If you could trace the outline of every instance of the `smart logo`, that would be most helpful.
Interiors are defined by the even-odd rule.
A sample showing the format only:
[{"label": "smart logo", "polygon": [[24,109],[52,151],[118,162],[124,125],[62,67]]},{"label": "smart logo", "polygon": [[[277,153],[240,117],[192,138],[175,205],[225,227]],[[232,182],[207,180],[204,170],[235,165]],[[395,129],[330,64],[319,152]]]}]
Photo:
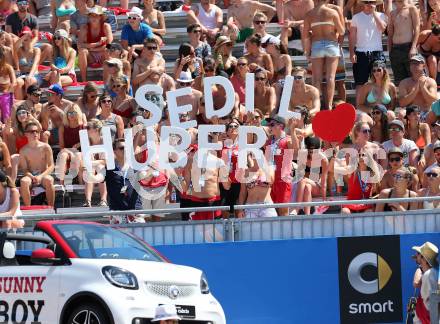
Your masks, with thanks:
[{"label": "smart logo", "polygon": [[371,237],[338,238],[339,279],[340,295],[340,313],[341,323],[371,323],[402,322],[402,314],[401,280],[400,267],[400,241],[398,236],[377,236]]},{"label": "smart logo", "polygon": [[[388,282],[392,274],[392,270],[386,261],[379,255],[375,253],[370,252],[366,252],[359,255],[354,258],[349,265],[348,270],[348,279],[352,287],[362,294],[374,294],[380,291]],[[365,280],[362,276],[361,271],[367,266],[374,266],[377,270],[377,278],[372,280]]]}]

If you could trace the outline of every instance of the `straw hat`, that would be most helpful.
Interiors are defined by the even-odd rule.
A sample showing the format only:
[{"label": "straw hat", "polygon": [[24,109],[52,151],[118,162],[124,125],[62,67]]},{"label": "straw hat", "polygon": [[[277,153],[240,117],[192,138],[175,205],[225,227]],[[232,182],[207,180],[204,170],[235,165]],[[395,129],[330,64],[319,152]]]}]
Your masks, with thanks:
[{"label": "straw hat", "polygon": [[88,14],[103,15],[105,14],[106,10],[107,9],[101,6],[97,5],[93,7],[88,9]]},{"label": "straw hat", "polygon": [[419,246],[413,246],[412,249],[421,254],[431,267],[433,267],[437,265],[437,261],[436,259],[438,255],[438,248],[433,243],[429,242],[425,242],[423,245]]},{"label": "straw hat", "polygon": [[214,48],[215,51],[220,47],[225,44],[229,44],[228,43],[232,44],[232,43],[231,39],[227,36],[222,35],[217,38],[215,43]]}]

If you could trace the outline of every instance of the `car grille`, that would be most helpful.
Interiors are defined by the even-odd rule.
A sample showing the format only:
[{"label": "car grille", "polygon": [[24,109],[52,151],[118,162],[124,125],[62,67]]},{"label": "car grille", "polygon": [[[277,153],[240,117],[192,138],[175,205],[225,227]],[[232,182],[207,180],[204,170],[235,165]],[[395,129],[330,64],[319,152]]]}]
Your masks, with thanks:
[{"label": "car grille", "polygon": [[188,285],[164,282],[145,282],[146,287],[148,291],[156,295],[170,297],[170,287],[175,286],[177,287],[179,291],[179,296],[178,294],[177,298],[184,297],[188,297],[192,295],[196,292],[197,286],[188,284]]}]

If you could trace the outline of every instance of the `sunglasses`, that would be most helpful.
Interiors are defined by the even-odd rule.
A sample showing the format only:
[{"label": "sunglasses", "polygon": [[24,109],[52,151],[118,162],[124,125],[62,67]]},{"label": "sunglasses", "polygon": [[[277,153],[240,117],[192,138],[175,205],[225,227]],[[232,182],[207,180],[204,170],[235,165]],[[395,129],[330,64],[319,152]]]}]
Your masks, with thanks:
[{"label": "sunglasses", "polygon": [[361,129],[361,132],[364,134],[370,134],[371,133],[371,129]]},{"label": "sunglasses", "polygon": [[237,129],[239,126],[240,125],[234,124],[230,124],[226,127],[229,129]]},{"label": "sunglasses", "polygon": [[125,146],[119,146],[114,149],[118,150],[122,151],[125,150]]},{"label": "sunglasses", "polygon": [[42,95],[42,93],[40,92],[34,92],[30,95],[34,96],[39,97],[43,96]]},{"label": "sunglasses", "polygon": [[202,33],[202,31],[200,30],[194,30],[191,32],[195,34],[198,33]]},{"label": "sunglasses", "polygon": [[374,73],[378,72],[382,72],[383,70],[380,68],[375,68],[377,69],[372,69],[373,74]]},{"label": "sunglasses", "polygon": [[191,85],[191,82],[179,82],[179,85],[183,87],[187,87]]},{"label": "sunglasses", "polygon": [[88,98],[95,99],[97,96],[97,94],[95,94],[89,95],[91,94],[87,95],[90,97]]},{"label": "sunglasses", "polygon": [[263,81],[267,79],[264,77],[255,77],[255,81]]},{"label": "sunglasses", "polygon": [[105,104],[110,103],[111,105],[112,101],[111,99],[105,99],[100,102],[103,104]]},{"label": "sunglasses", "polygon": [[372,113],[374,115],[380,115],[383,113],[379,110],[373,110]]},{"label": "sunglasses", "polygon": [[411,176],[407,175],[396,174],[393,176],[395,179],[396,180],[407,179],[411,179]]},{"label": "sunglasses", "polygon": [[117,67],[117,64],[111,63],[107,63],[107,66],[110,68]]},{"label": "sunglasses", "polygon": [[278,125],[278,123],[274,122],[270,122],[269,124],[268,122],[268,127],[274,127]]},{"label": "sunglasses", "polygon": [[18,4],[16,5],[21,6],[27,6],[29,3],[26,1],[21,1],[16,3]]},{"label": "sunglasses", "polygon": [[75,111],[68,111],[67,114],[67,116],[73,116],[77,115],[77,112]]},{"label": "sunglasses", "polygon": [[24,132],[30,134],[36,134],[40,132],[37,130],[28,130]]},{"label": "sunglasses", "polygon": [[305,78],[303,76],[297,75],[298,76],[293,76],[293,80],[302,80]]},{"label": "sunglasses", "polygon": [[258,114],[256,114],[252,116],[254,117],[252,118],[258,119],[262,119],[262,116]]},{"label": "sunglasses", "polygon": [[247,66],[247,63],[237,63],[237,66]]},{"label": "sunglasses", "polygon": [[120,88],[124,86],[125,85],[119,84],[114,84],[113,83],[112,88]]},{"label": "sunglasses", "polygon": [[253,22],[257,25],[262,25],[268,23],[265,21],[255,21]]},{"label": "sunglasses", "polygon": [[131,20],[138,20],[138,17],[132,16],[128,16],[128,18],[126,19]]},{"label": "sunglasses", "polygon": [[86,128],[87,130],[98,129],[98,127],[94,125],[90,125],[86,126]]},{"label": "sunglasses", "polygon": [[28,114],[28,112],[26,111],[20,110],[22,111],[19,111],[15,114],[18,116],[23,116]]},{"label": "sunglasses", "polygon": [[365,153],[361,153],[357,156],[360,158],[363,158],[367,156]]},{"label": "sunglasses", "polygon": [[157,46],[145,46],[145,48],[147,48],[149,50],[157,50]]},{"label": "sunglasses", "polygon": [[389,161],[392,162],[399,162],[403,159],[400,157],[395,157],[393,158],[389,158]]},{"label": "sunglasses", "polygon": [[437,178],[438,176],[438,174],[434,172],[428,172],[430,173],[426,173],[426,177],[431,178]]},{"label": "sunglasses", "polygon": [[56,40],[60,40],[64,37],[58,36],[54,36],[53,39]]},{"label": "sunglasses", "polygon": [[392,132],[400,132],[401,130],[401,129],[397,127],[395,128],[389,128],[389,131]]}]

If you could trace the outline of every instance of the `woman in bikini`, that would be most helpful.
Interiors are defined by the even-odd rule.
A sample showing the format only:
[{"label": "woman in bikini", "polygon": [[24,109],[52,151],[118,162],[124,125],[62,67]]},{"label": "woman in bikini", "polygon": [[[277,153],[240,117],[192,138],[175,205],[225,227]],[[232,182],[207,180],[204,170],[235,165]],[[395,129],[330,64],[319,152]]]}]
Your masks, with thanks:
[{"label": "woman in bikini", "polygon": [[[440,196],[440,167],[434,167],[429,170],[425,171],[424,175],[427,182],[426,186],[418,191],[419,197],[436,197]],[[440,208],[440,201],[424,201],[419,204],[419,209],[435,209]]]},{"label": "woman in bikini", "polygon": [[[379,193],[378,199],[403,198],[407,198],[418,197],[417,193],[407,188],[410,188],[413,180],[413,174],[407,167],[403,167],[397,171],[394,175],[394,186],[391,188],[384,189]],[[418,209],[418,202],[406,202],[402,203],[393,203],[377,204],[375,210],[376,212],[393,211],[405,212],[405,211]]]},{"label": "woman in bikini", "polygon": [[[272,204],[273,202],[270,195],[272,186],[274,179],[274,172],[272,168],[266,168],[266,172],[260,167],[255,159],[248,155],[248,169],[243,173],[244,177],[240,180],[241,184],[238,202],[239,205],[262,204]],[[256,209],[248,209],[237,211],[237,218],[251,218],[274,217],[278,217],[275,208],[258,208]]]},{"label": "woman in bikini", "polygon": [[59,29],[54,33],[53,42],[53,55],[51,65],[51,71],[43,78],[51,84],[57,83],[64,87],[76,82],[75,64],[76,56],[76,51],[71,47],[70,42],[69,35],[67,31],[63,29]]},{"label": "woman in bikini", "polygon": [[41,76],[38,73],[38,64],[40,60],[41,53],[40,49],[32,45],[32,32],[29,27],[24,27],[20,35],[20,37],[14,44],[14,66],[18,68],[15,74],[19,75],[15,89],[14,95],[16,100],[21,100],[25,98],[26,91],[29,86],[35,84],[40,84],[42,80]]},{"label": "woman in bikini", "polygon": [[404,137],[415,142],[418,148],[423,152],[424,148],[431,143],[431,131],[429,125],[425,123],[420,123],[420,111],[419,107],[415,106],[407,106],[406,109],[406,113],[405,118],[406,122],[405,129],[405,133]]},{"label": "woman in bikini", "polygon": [[432,29],[422,31],[419,36],[418,41],[418,45],[420,54],[424,56],[430,77],[436,80],[440,55],[440,25],[436,24]]},{"label": "woman in bikini", "polygon": [[125,126],[126,128],[137,108],[137,104],[134,98],[128,95],[128,83],[125,77],[118,77],[113,80],[113,92],[117,95],[113,100],[113,104],[112,111],[113,113],[122,117]]},{"label": "woman in bikini", "polygon": [[272,60],[273,64],[274,71],[274,75],[272,79],[273,82],[278,82],[282,86],[284,85],[284,81],[287,76],[291,75],[292,65],[292,60],[287,50],[286,46],[280,43],[279,39],[274,37],[270,37],[267,42],[263,44],[263,48],[265,48],[267,53],[269,54]]},{"label": "woman in bikini", "polygon": [[326,95],[327,101],[326,106],[327,110],[332,108],[335,89],[335,77],[340,55],[340,50],[338,42],[338,36],[345,33],[343,18],[338,11],[328,6],[328,0],[317,0],[315,3],[315,8],[308,12],[304,20],[303,39],[305,55],[311,60],[312,66],[313,85],[321,91],[321,86],[324,75],[326,76]]},{"label": "woman in bikini", "polygon": [[[347,200],[359,200],[370,199],[373,195],[377,185],[367,177],[364,177],[365,174],[373,176],[379,172],[377,165],[373,160],[372,154],[367,153],[359,153],[358,158],[358,165],[355,172],[350,175],[348,182]],[[363,204],[343,205],[341,212],[344,214],[358,213],[362,212],[373,211],[375,205]]]},{"label": "woman in bikini", "polygon": [[[79,174],[80,160],[81,162],[80,151],[80,144],[79,131],[85,128],[83,114],[78,105],[74,104],[67,108],[63,118],[63,123],[59,128],[59,143],[61,151],[58,156],[56,165],[59,179],[61,184],[64,185],[64,181],[67,164],[70,160],[70,170],[74,171],[73,177]],[[82,182],[82,177],[78,177],[81,184]]]},{"label": "woman in bikini", "polygon": [[274,72],[274,68],[271,56],[269,54],[262,51],[261,42],[262,36],[258,34],[255,34],[246,40],[246,47],[248,52],[244,56],[248,61],[250,72],[254,72],[258,70],[258,68],[262,68],[267,71],[267,79],[270,80],[273,78]]},{"label": "woman in bikini", "polygon": [[[298,172],[303,171],[304,173],[302,179],[297,183],[296,194],[296,202],[300,203],[303,202],[312,202],[312,197],[322,196],[322,200],[326,200],[327,194],[327,179],[329,168],[329,161],[321,149],[321,141],[316,137],[307,137],[304,141],[305,147],[307,150],[307,156],[305,162],[298,158]],[[307,207],[294,209],[291,214],[303,213],[306,215],[313,213],[310,206]]]},{"label": "woman in bikini", "polygon": [[166,34],[166,29],[165,20],[164,16],[162,12],[154,8],[155,0],[143,0],[144,8],[143,13],[144,21],[147,25],[151,27],[156,39],[161,42],[158,43],[161,44],[163,43],[162,37]]},{"label": "woman in bikini", "polygon": [[1,121],[4,123],[10,116],[13,103],[13,92],[16,85],[16,79],[15,72],[12,66],[6,63],[6,58],[4,48],[0,46],[0,105]]},{"label": "woman in bikini", "polygon": [[96,117],[99,113],[99,108],[98,89],[97,85],[93,82],[87,82],[83,90],[81,97],[78,98],[77,103],[81,110],[85,115],[87,120],[90,120]]},{"label": "woman in bikini", "polygon": [[63,29],[69,32],[70,28],[70,15],[76,12],[75,2],[70,0],[51,0],[52,21],[51,22],[52,28],[56,30],[59,29]]},{"label": "woman in bikini", "polygon": [[276,102],[276,96],[275,89],[269,84],[268,75],[267,71],[263,70],[264,69],[260,69],[255,72],[255,92],[254,96],[255,102],[255,108],[259,109],[263,112],[266,117],[269,117],[275,108]]},{"label": "woman in bikini", "polygon": [[78,64],[80,69],[81,79],[83,82],[87,81],[87,68],[89,64],[92,67],[101,67],[104,61],[106,45],[113,42],[113,36],[110,24],[105,22],[105,9],[99,6],[95,6],[89,9],[88,18],[88,23],[81,27],[78,43]]},{"label": "woman in bikini", "polygon": [[397,87],[391,82],[385,63],[381,61],[375,61],[370,74],[370,81],[360,87],[356,100],[356,107],[365,113],[370,114],[374,106],[379,104],[383,105],[389,109],[393,110],[397,103]]}]

